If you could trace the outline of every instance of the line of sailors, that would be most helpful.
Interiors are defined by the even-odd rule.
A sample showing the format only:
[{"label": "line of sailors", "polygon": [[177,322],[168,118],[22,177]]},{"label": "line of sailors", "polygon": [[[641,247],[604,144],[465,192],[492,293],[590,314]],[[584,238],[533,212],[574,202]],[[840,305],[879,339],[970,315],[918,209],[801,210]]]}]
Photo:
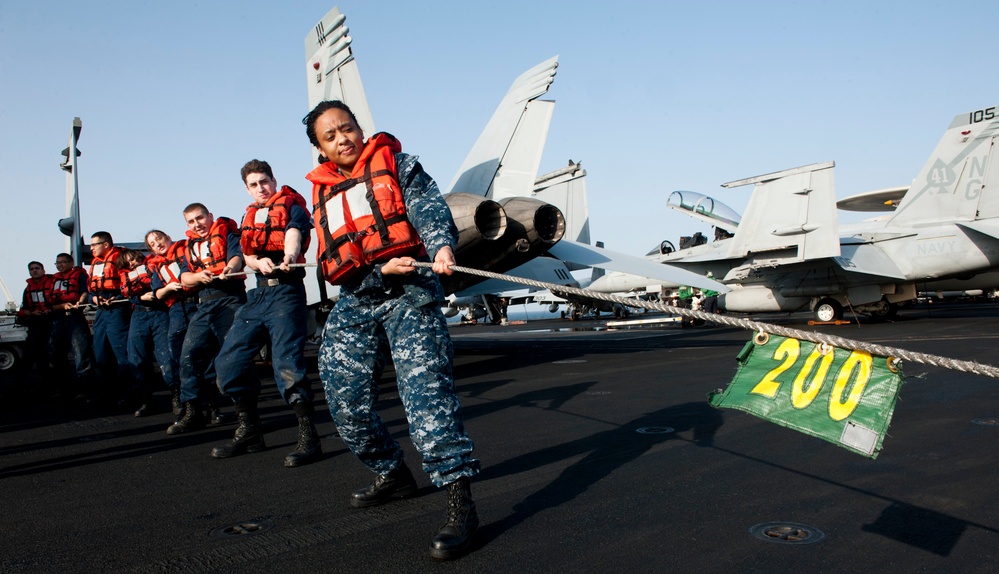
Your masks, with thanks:
[{"label": "line of sailors", "polygon": [[[73,387],[56,389],[61,394],[68,392],[87,403],[110,401],[133,408],[137,418],[153,412],[154,363],[171,394],[175,422],[166,430],[169,435],[181,434],[223,422],[221,392],[233,399],[242,430],[254,431],[212,451],[213,456],[221,458],[265,449],[256,406],[261,386],[253,364],[262,345],[269,342],[275,379],[284,399],[291,405],[299,421],[299,443],[284,461],[286,466],[298,466],[315,460],[321,453],[320,438],[313,422],[312,389],[306,374],[304,351],[307,334],[304,258],[312,223],[305,198],[287,185],[278,189],[269,164],[253,159],[243,169],[243,178],[254,201],[248,208],[241,224],[224,217],[216,218],[201,202],[188,205],[183,212],[188,228],[185,239],[175,241],[161,230],[152,230],[144,236],[150,255],[114,245],[111,234],[102,230],[91,236],[92,263],[88,271],[75,265],[69,253],[57,255],[57,274],[47,275],[41,262],[31,262],[19,320],[29,328],[29,357],[41,379],[60,385],[70,381]],[[267,276],[257,274],[257,289],[251,290],[249,304],[245,285],[244,260],[252,258],[255,270],[265,266]],[[56,372],[71,350],[75,377],[59,377]],[[91,334],[84,312],[88,304],[97,309]],[[238,311],[242,315],[236,329],[232,329]]]},{"label": "line of sailors", "polygon": [[[306,308],[303,264],[312,225],[316,226],[320,271],[327,281],[340,287],[339,298],[325,325],[318,363],[329,409],[341,440],[375,476],[372,483],[350,494],[349,505],[365,509],[417,494],[418,484],[404,461],[404,452],[377,412],[378,380],[390,353],[413,444],[423,457],[423,468],[433,485],[446,490],[447,521],[431,541],[430,554],[436,559],[453,559],[466,552],[479,521],[469,482],[481,469],[462,419],[453,377],[453,347],[440,306],[444,298],[438,274],[452,274],[458,231],[435,182],[393,136],[381,132],[366,140],[351,110],[340,101],[324,101],[301,120],[322,162],[305,177],[313,184],[311,218],[305,200],[287,186],[279,189],[268,164],[253,159],[240,172],[253,201],[240,225],[214,216],[200,203],[183,209],[189,232],[182,248],[158,231],[145,237],[153,255],[141,261],[116,252],[110,235],[95,233],[91,244],[95,258],[88,277],[90,289],[62,307],[62,315],[73,316],[88,299],[98,307],[94,325],[94,349],[147,332],[141,322],[159,315],[160,326],[147,329],[153,344],[136,345],[136,364],[143,365],[137,347],[156,350],[165,314],[167,341],[181,329],[174,317],[183,314],[187,327],[178,353],[170,346],[173,372],[162,372],[168,385],[179,385],[180,415],[166,432],[173,435],[195,431],[207,424],[202,409],[213,386],[233,401],[239,421],[232,440],[212,450],[211,456],[221,458],[266,450],[256,406],[261,385],[252,362],[263,342],[269,338],[275,383],[298,419],[299,441],[283,463],[289,467],[315,461],[322,452],[312,416],[312,391],[305,371]],[[256,273],[257,288],[246,293],[241,273],[243,266]],[[130,373],[135,389],[148,389],[140,374]],[[417,261],[431,264],[431,273],[418,273]],[[117,362],[130,364],[127,348]],[[102,357],[93,353],[100,369]]]}]

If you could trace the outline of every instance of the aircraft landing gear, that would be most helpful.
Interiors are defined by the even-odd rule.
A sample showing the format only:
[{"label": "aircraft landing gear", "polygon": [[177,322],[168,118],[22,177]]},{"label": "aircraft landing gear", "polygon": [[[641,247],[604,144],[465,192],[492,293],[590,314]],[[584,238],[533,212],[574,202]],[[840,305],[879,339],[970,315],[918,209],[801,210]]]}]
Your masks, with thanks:
[{"label": "aircraft landing gear", "polygon": [[841,304],[834,299],[828,298],[824,298],[817,303],[814,309],[814,314],[817,321],[824,322],[830,322],[840,320],[843,315],[843,309]]}]

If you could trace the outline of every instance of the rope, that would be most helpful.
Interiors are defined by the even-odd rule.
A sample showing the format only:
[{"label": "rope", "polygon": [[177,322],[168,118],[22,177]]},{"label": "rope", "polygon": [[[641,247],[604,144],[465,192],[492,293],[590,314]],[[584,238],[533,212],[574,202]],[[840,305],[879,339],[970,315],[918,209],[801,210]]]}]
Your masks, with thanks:
[{"label": "rope", "polygon": [[[457,272],[547,289],[553,293],[571,295],[621,304],[626,306],[663,312],[763,333],[768,333],[854,351],[862,351],[904,362],[910,361],[999,379],[999,368],[993,366],[972,361],[962,361],[936,355],[915,352],[894,347],[862,342],[831,335],[796,329],[740,318],[675,307],[657,301],[647,301],[523,278],[454,265],[449,268]],[[413,267],[432,268],[432,263],[414,262]]]},{"label": "rope", "polygon": [[[244,270],[236,272],[232,272],[218,276],[227,278],[229,277],[244,276],[257,272],[250,270]],[[290,268],[299,268],[316,267],[319,265],[315,263],[295,263],[287,265]],[[275,265],[276,270],[280,265]]]}]

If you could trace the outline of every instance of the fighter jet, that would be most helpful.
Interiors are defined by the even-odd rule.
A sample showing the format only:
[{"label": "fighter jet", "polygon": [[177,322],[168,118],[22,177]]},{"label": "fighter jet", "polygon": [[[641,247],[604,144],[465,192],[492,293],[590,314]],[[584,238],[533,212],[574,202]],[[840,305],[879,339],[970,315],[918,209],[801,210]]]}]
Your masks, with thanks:
[{"label": "fighter jet", "polygon": [[[719,298],[719,306],[729,311],[758,312],[812,310],[820,322],[840,319],[845,308],[879,317],[893,315],[899,303],[915,299],[917,292],[987,288],[999,285],[999,153],[996,149],[999,105],[956,116],[911,186],[879,190],[845,199],[839,205],[856,210],[894,209],[888,216],[857,224],[837,225],[832,161],[722,184],[727,188],[750,185],[756,186],[740,222],[714,218],[701,199],[677,202],[680,209],[697,214],[721,228],[734,231],[734,236],[692,247],[653,254],[652,259],[716,277],[733,289]],[[660,283],[647,278],[611,274],[595,283],[589,289],[607,292]]]},{"label": "fighter jet", "polygon": [[[574,162],[548,179],[536,177],[555,102],[540,100],[553,81],[559,61],[557,56],[535,65],[515,79],[444,194],[460,232],[455,258],[461,264],[500,273],[509,272],[514,275],[565,284],[574,282],[564,261],[580,266],[613,269],[724,290],[724,286],[682,269],[657,265],[639,257],[613,253],[588,245],[588,225],[585,212],[585,199],[571,189],[586,173]],[[333,99],[344,101],[354,112],[365,135],[377,133],[358,71],[344,17],[335,7],[305,36],[306,68],[310,109],[321,101]],[[482,295],[482,290],[468,291],[484,280],[474,275],[457,274],[443,278],[445,290],[452,295]],[[565,212],[553,202],[556,197],[572,209],[572,219],[567,222]]]}]

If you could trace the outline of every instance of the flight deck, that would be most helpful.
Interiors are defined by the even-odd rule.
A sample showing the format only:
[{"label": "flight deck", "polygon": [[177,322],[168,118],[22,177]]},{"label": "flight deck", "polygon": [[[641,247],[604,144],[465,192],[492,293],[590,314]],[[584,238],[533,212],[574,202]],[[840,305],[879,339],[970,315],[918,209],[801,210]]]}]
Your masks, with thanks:
[{"label": "flight deck", "polygon": [[[906,378],[882,454],[875,461],[738,411],[712,409],[705,395],[732,380],[737,354],[752,334],[728,327],[681,328],[676,323],[611,329],[605,320],[544,320],[512,325],[453,325],[456,379],[468,430],[484,469],[471,485],[482,522],[472,552],[457,561],[436,564],[428,555],[428,543],[444,520],[444,494],[430,486],[410,442],[391,367],[382,378],[381,414],[402,444],[421,487],[417,497],[366,510],[348,507],[347,496],[373,478],[339,441],[320,393],[316,401],[324,452],[321,462],[298,468],[283,468],[282,459],[296,444],[295,418],[274,389],[268,365],[259,365],[265,388],[260,404],[268,450],[221,461],[208,456],[212,446],[232,438],[233,422],[183,436],[165,435],[172,418],[166,391],[157,394],[159,414],[140,419],[113,407],[88,407],[46,400],[43,388],[24,389],[7,379],[0,386],[0,496],[4,529],[0,550],[1,572],[520,572],[995,572],[999,566],[999,456],[999,380],[915,364],[902,365]],[[944,303],[904,310],[894,322],[808,327],[809,313],[753,317],[959,359],[998,364],[999,303]]]}]

